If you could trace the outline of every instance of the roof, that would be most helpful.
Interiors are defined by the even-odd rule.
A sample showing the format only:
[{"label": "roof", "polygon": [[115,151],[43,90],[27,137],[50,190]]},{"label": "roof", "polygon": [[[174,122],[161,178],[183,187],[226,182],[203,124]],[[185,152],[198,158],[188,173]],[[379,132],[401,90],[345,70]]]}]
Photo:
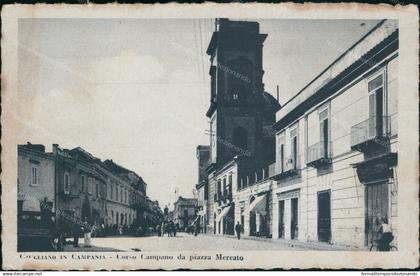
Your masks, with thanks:
[{"label": "roof", "polygon": [[[277,123],[273,126],[278,130],[290,123],[305,110],[316,104],[315,99],[315,95],[323,93],[333,93],[337,91],[340,86],[332,84],[349,73],[360,73],[362,66],[365,69],[371,67],[371,59],[376,53],[381,51],[385,47],[389,48],[380,55],[376,55],[376,59],[384,58],[384,55],[398,46],[398,22],[395,20],[383,20],[333,62],[286,103],[282,107],[276,114]],[[386,46],[392,44],[392,47]]]},{"label": "roof", "polygon": [[269,93],[267,92],[263,92],[263,99],[265,103],[266,107],[267,108],[271,110],[275,110],[277,112],[281,107],[281,106],[277,100]]}]

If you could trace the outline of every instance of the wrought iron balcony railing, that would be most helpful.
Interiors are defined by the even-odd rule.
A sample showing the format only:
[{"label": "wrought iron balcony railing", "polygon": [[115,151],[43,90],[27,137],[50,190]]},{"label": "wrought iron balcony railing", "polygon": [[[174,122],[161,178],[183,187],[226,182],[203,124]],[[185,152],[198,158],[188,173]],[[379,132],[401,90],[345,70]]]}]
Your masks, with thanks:
[{"label": "wrought iron balcony railing", "polygon": [[317,167],[323,165],[325,165],[331,163],[332,151],[331,142],[322,141],[320,142],[308,147],[307,156],[307,165],[310,166]]},{"label": "wrought iron balcony railing", "polygon": [[389,116],[373,116],[351,127],[351,148],[354,150],[362,151],[373,142],[384,146],[388,138],[391,130],[391,121]]},{"label": "wrought iron balcony railing", "polygon": [[272,178],[277,179],[281,179],[285,178],[299,174],[300,168],[300,159],[298,155],[295,159],[293,156],[290,156],[284,160],[283,165],[282,163],[278,161],[274,163],[269,166],[269,177]]},{"label": "wrought iron balcony railing", "polygon": [[389,117],[390,119],[390,136],[393,136],[398,135],[398,113],[394,113]]},{"label": "wrought iron balcony railing", "polygon": [[276,175],[276,162],[275,162],[271,164],[270,164],[268,168],[268,177],[274,177],[272,176]]}]

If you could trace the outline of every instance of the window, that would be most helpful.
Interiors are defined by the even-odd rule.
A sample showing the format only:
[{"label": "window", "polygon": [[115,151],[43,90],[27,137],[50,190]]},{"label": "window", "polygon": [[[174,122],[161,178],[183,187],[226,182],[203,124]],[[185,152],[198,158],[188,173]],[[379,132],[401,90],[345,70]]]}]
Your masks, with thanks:
[{"label": "window", "polygon": [[290,132],[291,146],[291,155],[287,162],[288,162],[288,169],[295,169],[297,168],[298,156],[298,129],[296,125],[295,127],[291,128]]},{"label": "window", "polygon": [[119,188],[117,185],[115,191],[116,189],[116,199],[118,202],[119,196],[118,198]]},{"label": "window", "polygon": [[102,189],[102,196],[105,198],[107,198],[107,187],[105,183],[104,182]]},{"label": "window", "polygon": [[86,185],[85,182],[85,176],[83,175],[81,175],[81,189],[82,193],[85,192],[86,187],[84,186]]},{"label": "window", "polygon": [[224,178],[223,181],[223,194],[226,195],[227,193],[226,178]]},{"label": "window", "polygon": [[113,199],[114,193],[114,189],[112,183],[111,185],[111,190],[110,195],[111,199]]},{"label": "window", "polygon": [[64,175],[64,192],[65,194],[69,194],[70,192],[70,178],[69,173],[65,172]]},{"label": "window", "polygon": [[232,192],[232,184],[233,186],[232,181],[232,174],[230,174],[229,177],[228,187],[230,195]]},{"label": "window", "polygon": [[383,106],[384,102],[383,100],[384,96],[384,72],[374,78],[368,82],[369,104],[369,118],[368,129],[369,137],[372,137],[382,135],[384,131],[384,110]]},{"label": "window", "polygon": [[99,198],[99,184],[97,180],[96,183],[96,197]]},{"label": "window", "polygon": [[328,158],[329,158],[329,111],[328,107],[324,108],[319,111],[319,116],[320,136],[320,145],[319,149],[320,149],[319,153],[319,157]]},{"label": "window", "polygon": [[221,192],[221,180],[218,180],[217,187],[217,192],[218,198],[220,198]]},{"label": "window", "polygon": [[30,184],[33,186],[38,186],[38,168],[33,166],[32,168],[31,166],[31,180]]},{"label": "window", "polygon": [[88,177],[88,193],[91,194],[92,194],[92,187],[93,189],[92,184],[92,177]]},{"label": "window", "polygon": [[285,157],[285,137],[284,132],[280,134],[278,138],[278,148],[279,152],[278,159],[278,165],[279,171],[280,173],[284,171]]}]

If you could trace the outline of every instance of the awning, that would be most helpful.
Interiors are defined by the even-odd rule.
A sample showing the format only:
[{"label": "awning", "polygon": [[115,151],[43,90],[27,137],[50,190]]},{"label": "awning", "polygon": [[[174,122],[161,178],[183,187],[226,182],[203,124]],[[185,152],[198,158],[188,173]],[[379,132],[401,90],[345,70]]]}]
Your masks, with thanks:
[{"label": "awning", "polygon": [[228,214],[229,210],[230,210],[231,206],[228,206],[223,209],[222,210],[216,217],[216,221],[218,222],[219,221]]},{"label": "awning", "polygon": [[250,203],[249,208],[248,210],[251,211],[260,213],[264,215],[266,214],[266,195],[268,194],[264,194],[260,196],[258,196]]}]

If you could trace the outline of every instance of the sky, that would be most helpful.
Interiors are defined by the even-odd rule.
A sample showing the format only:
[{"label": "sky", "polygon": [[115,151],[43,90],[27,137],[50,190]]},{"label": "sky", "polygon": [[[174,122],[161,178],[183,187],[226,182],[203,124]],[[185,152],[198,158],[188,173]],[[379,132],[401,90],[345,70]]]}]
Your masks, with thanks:
[{"label": "sky", "polygon": [[[18,38],[18,74],[19,78],[18,103],[15,115],[19,136],[18,145],[28,142],[44,144],[49,151],[54,142],[65,148],[72,148],[80,146],[102,160],[109,159],[141,175],[148,185],[148,194],[151,199],[159,201],[161,207],[172,204],[179,195],[190,197],[197,182],[198,167],[195,150],[198,144],[209,144],[209,137],[205,131],[209,126],[206,114],[210,100],[209,57],[205,54],[214,26],[214,19],[20,19]],[[370,20],[269,20],[247,19],[260,22],[260,31],[269,35],[264,43],[263,60],[265,90],[275,96],[277,84],[280,92],[280,104],[284,103],[380,21]]]}]

